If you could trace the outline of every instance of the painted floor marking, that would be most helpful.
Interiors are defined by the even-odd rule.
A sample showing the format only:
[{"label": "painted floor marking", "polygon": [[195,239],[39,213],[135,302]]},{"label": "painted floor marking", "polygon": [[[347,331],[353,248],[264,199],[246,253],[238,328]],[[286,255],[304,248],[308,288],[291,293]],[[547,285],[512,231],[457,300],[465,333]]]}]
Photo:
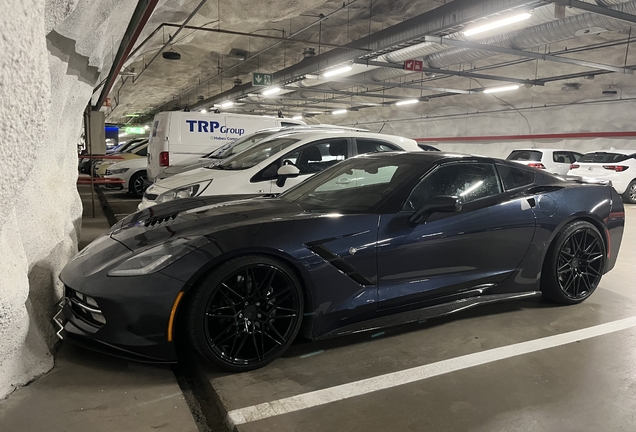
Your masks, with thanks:
[{"label": "painted floor marking", "polygon": [[227,421],[231,428],[237,425],[297,411],[403,385],[452,372],[555,347],[631,328],[636,326],[636,316],[591,327],[547,337],[519,343],[461,356],[396,372],[386,374],[298,395],[230,411],[227,415]]}]

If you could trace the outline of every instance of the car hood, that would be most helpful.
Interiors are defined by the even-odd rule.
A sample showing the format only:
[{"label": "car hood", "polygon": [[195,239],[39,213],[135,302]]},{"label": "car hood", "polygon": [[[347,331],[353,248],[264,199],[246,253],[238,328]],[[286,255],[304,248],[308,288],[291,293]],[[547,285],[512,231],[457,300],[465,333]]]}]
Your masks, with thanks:
[{"label": "car hood", "polygon": [[196,168],[186,172],[180,173],[158,181],[148,189],[148,192],[155,193],[152,191],[156,188],[162,190],[168,190],[203,181],[234,175],[239,175],[245,172],[244,170],[220,170],[204,168]]},{"label": "car hood", "polygon": [[163,171],[163,174],[172,175],[180,174],[186,172],[200,168],[218,163],[223,161],[223,159],[205,158],[199,158],[187,165],[174,165],[167,168]]},{"label": "car hood", "polygon": [[293,219],[315,217],[314,213],[305,213],[299,205],[278,199],[259,196],[247,199],[243,196],[217,196],[205,198],[195,198],[183,199],[154,206],[131,215],[114,226],[110,233],[111,237],[131,250],[143,249],[169,240],[184,237],[212,236],[217,232],[242,226],[282,221]]}]

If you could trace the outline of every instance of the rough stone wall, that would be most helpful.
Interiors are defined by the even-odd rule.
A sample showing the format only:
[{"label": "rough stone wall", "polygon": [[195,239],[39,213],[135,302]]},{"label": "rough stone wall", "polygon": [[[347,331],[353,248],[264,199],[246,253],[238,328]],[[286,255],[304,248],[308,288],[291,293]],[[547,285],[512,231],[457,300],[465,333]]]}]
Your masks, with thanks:
[{"label": "rough stone wall", "polygon": [[69,258],[76,252],[81,214],[81,204],[75,184],[77,173],[76,145],[82,129],[82,113],[91,96],[94,83],[109,70],[112,50],[116,50],[136,3],[122,0],[0,0],[0,10],[12,12],[0,14],[0,53],[0,135],[0,289],[0,398],[53,367],[53,358],[50,351],[55,339],[51,318],[54,305],[63,292],[57,276]]}]

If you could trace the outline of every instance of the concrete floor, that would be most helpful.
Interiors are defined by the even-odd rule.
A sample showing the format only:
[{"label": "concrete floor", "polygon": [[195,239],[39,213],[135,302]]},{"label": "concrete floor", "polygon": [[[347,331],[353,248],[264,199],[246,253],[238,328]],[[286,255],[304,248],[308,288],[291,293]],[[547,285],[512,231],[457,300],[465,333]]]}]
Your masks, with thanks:
[{"label": "concrete floor", "polygon": [[[558,306],[535,299],[492,305],[425,322],[313,343],[301,340],[295,342],[284,356],[263,369],[241,374],[226,374],[202,364],[194,365],[203,373],[197,378],[208,393],[201,404],[218,403],[224,416],[256,405],[263,419],[238,423],[235,431],[345,431],[392,430],[435,431],[636,431],[636,321],[625,328],[595,337],[584,336],[568,343],[523,354],[523,343],[541,343],[578,330],[584,333],[596,325],[613,326],[618,320],[636,318],[636,282],[631,274],[636,260],[636,229],[628,222],[636,219],[636,205],[627,208],[628,223],[616,268],[604,277],[593,297],[578,306]],[[0,430],[112,430],[221,430],[219,425],[195,423],[173,374],[169,368],[130,363],[64,345],[54,371],[0,403]],[[338,395],[338,389],[356,390],[355,381],[388,378],[401,371],[405,373],[500,351],[511,351],[505,357],[473,366],[469,364],[403,385],[386,384],[383,389],[345,398],[327,396],[308,409],[288,408],[320,391]],[[121,192],[105,192],[117,220],[135,209],[137,202]],[[291,397],[289,405],[272,402]],[[39,406],[38,415],[33,415],[32,406]]]}]

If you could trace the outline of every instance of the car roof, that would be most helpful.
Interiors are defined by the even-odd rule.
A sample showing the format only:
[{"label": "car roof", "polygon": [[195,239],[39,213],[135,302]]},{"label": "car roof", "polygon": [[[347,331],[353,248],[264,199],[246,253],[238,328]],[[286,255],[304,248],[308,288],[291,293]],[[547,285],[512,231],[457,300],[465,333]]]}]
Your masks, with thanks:
[{"label": "car roof", "polygon": [[[337,128],[339,129],[326,129],[304,130],[300,132],[297,130],[293,131],[294,138],[304,141],[331,135],[335,137],[340,136],[347,138],[351,137],[383,139],[394,142],[398,142],[404,140],[417,144],[415,140],[400,136],[374,133],[370,132],[364,132],[355,130],[343,129]],[[282,134],[277,134],[278,138],[286,136],[283,132]]]},{"label": "car roof", "polygon": [[606,153],[623,154],[627,155],[636,154],[636,150],[626,150],[613,149],[609,150],[598,150],[584,153],[587,155],[587,154]]},{"label": "car roof", "polygon": [[566,149],[543,148],[522,148],[518,149],[511,150],[513,151],[541,151],[562,152],[560,151],[566,152],[583,153],[581,152],[576,150]]},{"label": "car roof", "polygon": [[436,152],[379,152],[377,153],[369,153],[357,156],[357,158],[368,158],[372,159],[385,158],[395,158],[400,162],[408,162],[414,160],[421,163],[430,163],[445,160],[451,161],[455,160],[488,161],[493,162],[496,160],[509,165],[509,161],[501,160],[490,157],[458,153]]}]

